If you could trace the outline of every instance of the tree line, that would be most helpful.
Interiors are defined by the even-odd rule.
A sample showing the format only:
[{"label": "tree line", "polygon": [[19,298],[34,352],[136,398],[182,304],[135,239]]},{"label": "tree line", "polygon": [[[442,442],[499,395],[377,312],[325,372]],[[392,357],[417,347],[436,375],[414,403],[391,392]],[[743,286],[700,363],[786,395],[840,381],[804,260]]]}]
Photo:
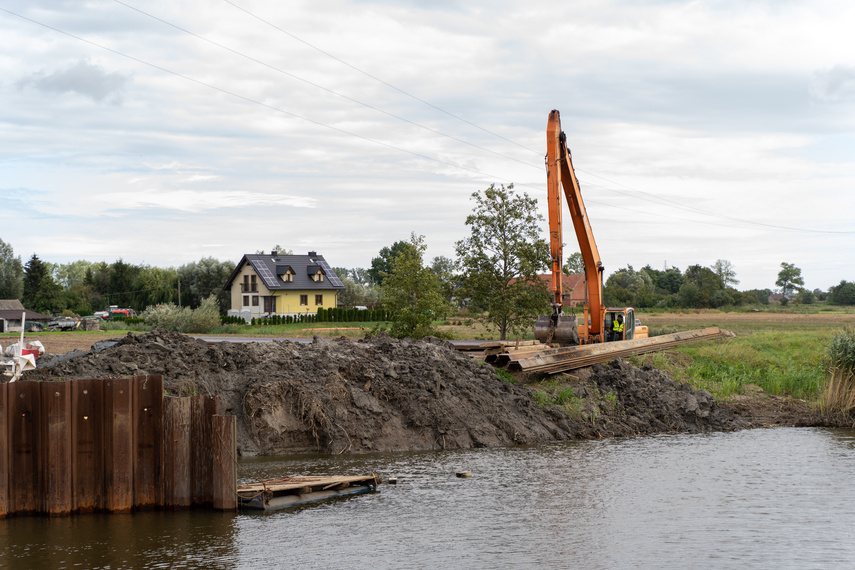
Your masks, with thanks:
[{"label": "tree line", "polygon": [[[475,205],[465,220],[469,235],[455,244],[456,260],[441,256],[425,261],[426,237],[414,234],[381,249],[368,268],[333,267],[345,286],[337,298],[344,306],[388,311],[393,321],[392,333],[398,336],[436,334],[432,324],[436,318],[464,308],[478,315],[504,339],[530,329],[537,316],[551,312],[547,281],[539,277],[551,266],[549,244],[541,237],[544,222],[537,210],[537,200],[511,186],[495,185],[471,195]],[[0,298],[20,298],[26,307],[40,312],[89,314],[110,304],[141,310],[164,303],[196,308],[209,296],[215,295],[221,314],[229,309],[230,295],[221,289],[234,269],[234,262],[206,258],[171,269],[129,264],[120,259],[112,263],[81,261],[64,264],[48,264],[34,254],[24,265],[8,245],[0,239]],[[773,289],[737,290],[736,271],[728,260],[718,260],[710,267],[694,264],[681,271],[678,267],[655,269],[648,264],[637,271],[630,265],[610,275],[603,286],[606,305],[673,308],[708,308],[769,303]],[[840,304],[855,304],[855,284],[843,281],[826,292],[805,290],[800,268],[783,261],[775,284],[782,295],[781,302],[811,303],[826,300]],[[564,273],[584,273],[581,253],[570,254],[563,266]],[[274,250],[283,254],[292,253],[277,245]]]},{"label": "tree line", "polygon": [[89,315],[110,305],[117,305],[140,312],[151,306],[173,304],[197,309],[209,295],[215,295],[221,312],[229,309],[230,295],[221,289],[236,265],[231,261],[222,262],[212,258],[206,258],[174,268],[161,268],[143,264],[139,265],[129,264],[120,259],[112,263],[81,260],[62,264],[45,263],[36,253],[25,263],[15,256],[12,247],[0,238],[0,299],[19,299],[27,309],[46,314],[74,313],[78,315]]}]

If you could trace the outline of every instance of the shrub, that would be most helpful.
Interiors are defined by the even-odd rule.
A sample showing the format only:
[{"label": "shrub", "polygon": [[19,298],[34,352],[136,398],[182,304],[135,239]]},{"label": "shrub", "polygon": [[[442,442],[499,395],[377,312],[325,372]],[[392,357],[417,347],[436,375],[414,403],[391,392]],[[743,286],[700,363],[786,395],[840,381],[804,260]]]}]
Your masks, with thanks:
[{"label": "shrub", "polygon": [[215,296],[212,295],[202,301],[200,307],[194,310],[187,307],[179,307],[174,304],[170,304],[159,306],[150,306],[140,315],[152,329],[158,328],[185,333],[201,333],[208,332],[220,325],[219,305]]}]

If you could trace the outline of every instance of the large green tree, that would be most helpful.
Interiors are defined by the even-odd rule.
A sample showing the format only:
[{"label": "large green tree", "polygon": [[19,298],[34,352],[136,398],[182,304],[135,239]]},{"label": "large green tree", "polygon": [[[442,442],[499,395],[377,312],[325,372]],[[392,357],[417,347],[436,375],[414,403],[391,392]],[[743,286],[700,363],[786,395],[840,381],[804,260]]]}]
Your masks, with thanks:
[{"label": "large green tree", "polygon": [[775,283],[782,291],[783,295],[788,295],[800,289],[804,286],[804,280],[801,274],[801,269],[790,263],[782,262],[781,269],[778,274],[778,278]]},{"label": "large green tree", "polygon": [[202,301],[211,295],[215,295],[222,314],[230,308],[230,292],[223,291],[223,287],[236,266],[231,260],[222,262],[212,257],[206,257],[197,262],[193,262],[183,265],[177,269],[177,275],[181,282],[181,294],[180,305],[195,308],[201,306]]},{"label": "large green tree", "polygon": [[371,268],[367,270],[372,284],[382,285],[386,277],[391,274],[393,263],[395,258],[404,251],[413,249],[412,243],[405,241],[396,241],[392,246],[388,246],[381,249],[378,256],[372,259]]},{"label": "large green tree", "polygon": [[720,278],[725,288],[734,287],[739,284],[739,281],[736,277],[736,273],[730,261],[721,259],[718,259],[714,264],[712,268],[713,272]]},{"label": "large green tree", "polygon": [[23,266],[20,257],[15,257],[12,246],[0,239],[0,299],[21,299],[23,294],[24,280],[24,275]]},{"label": "large green tree", "polygon": [[843,305],[855,305],[855,283],[849,282],[843,280],[836,286],[830,286],[828,298],[831,303]]},{"label": "large green tree", "polygon": [[537,200],[515,192],[512,185],[507,187],[491,185],[487,190],[471,194],[476,206],[465,221],[471,232],[470,236],[456,243],[456,251],[463,280],[461,298],[466,298],[473,306],[487,310],[484,317],[487,323],[496,326],[501,339],[506,339],[509,333],[518,335],[524,330],[532,328],[538,315],[550,313],[548,288],[546,282],[537,277],[537,273],[546,269],[550,258],[549,244],[541,237],[542,216],[537,212]]},{"label": "large green tree", "polygon": [[426,248],[424,237],[412,234],[409,247],[403,249],[392,261],[391,271],[386,277],[381,288],[381,297],[384,307],[391,312],[392,323],[390,335],[397,338],[409,337],[416,338],[439,334],[432,323],[435,317],[447,313],[450,309],[441,292],[439,278],[431,269],[423,265],[423,255]]},{"label": "large green tree", "polygon": [[55,282],[50,272],[50,268],[34,253],[24,268],[24,286],[22,298],[22,304],[28,309],[47,314],[59,312],[65,309],[62,287]]},{"label": "large green tree", "polygon": [[694,265],[687,268],[684,275],[684,282],[679,291],[678,300],[683,307],[706,308],[718,305],[727,304],[727,299],[720,295],[716,297],[716,293],[725,289],[721,280],[711,269],[698,265]]}]

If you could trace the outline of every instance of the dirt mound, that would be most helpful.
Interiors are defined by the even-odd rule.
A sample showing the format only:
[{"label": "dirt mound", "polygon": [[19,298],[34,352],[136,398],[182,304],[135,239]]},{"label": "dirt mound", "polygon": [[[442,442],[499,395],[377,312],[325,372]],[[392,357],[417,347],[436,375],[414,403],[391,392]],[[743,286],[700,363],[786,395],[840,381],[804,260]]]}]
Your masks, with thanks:
[{"label": "dirt mound", "polygon": [[208,343],[176,333],[157,331],[146,334],[129,334],[114,345],[63,360],[46,361],[24,378],[31,380],[116,377],[143,374],[163,374],[166,389],[177,396],[198,393],[220,396],[220,412],[238,415],[238,444],[241,454],[279,454],[315,451],[332,453],[473,447],[532,443],[551,440],[675,431],[706,431],[745,427],[731,413],[723,412],[709,394],[678,385],[658,370],[634,368],[620,359],[607,366],[595,366],[577,392],[589,409],[596,408],[601,413],[579,418],[560,406],[537,401],[529,387],[502,381],[489,365],[481,365],[440,339],[395,340],[386,336],[356,341],[342,339],[326,342],[316,337],[310,345],[285,341],[254,343]]}]

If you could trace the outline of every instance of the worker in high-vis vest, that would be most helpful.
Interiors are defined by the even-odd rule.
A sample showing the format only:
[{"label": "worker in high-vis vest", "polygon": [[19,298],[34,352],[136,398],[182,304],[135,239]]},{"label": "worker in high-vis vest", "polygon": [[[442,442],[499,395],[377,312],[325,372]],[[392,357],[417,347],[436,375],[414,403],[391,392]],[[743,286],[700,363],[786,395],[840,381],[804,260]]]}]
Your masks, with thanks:
[{"label": "worker in high-vis vest", "polygon": [[623,316],[622,314],[618,314],[616,318],[613,322],[612,331],[614,340],[622,340],[623,338],[624,327]]}]

